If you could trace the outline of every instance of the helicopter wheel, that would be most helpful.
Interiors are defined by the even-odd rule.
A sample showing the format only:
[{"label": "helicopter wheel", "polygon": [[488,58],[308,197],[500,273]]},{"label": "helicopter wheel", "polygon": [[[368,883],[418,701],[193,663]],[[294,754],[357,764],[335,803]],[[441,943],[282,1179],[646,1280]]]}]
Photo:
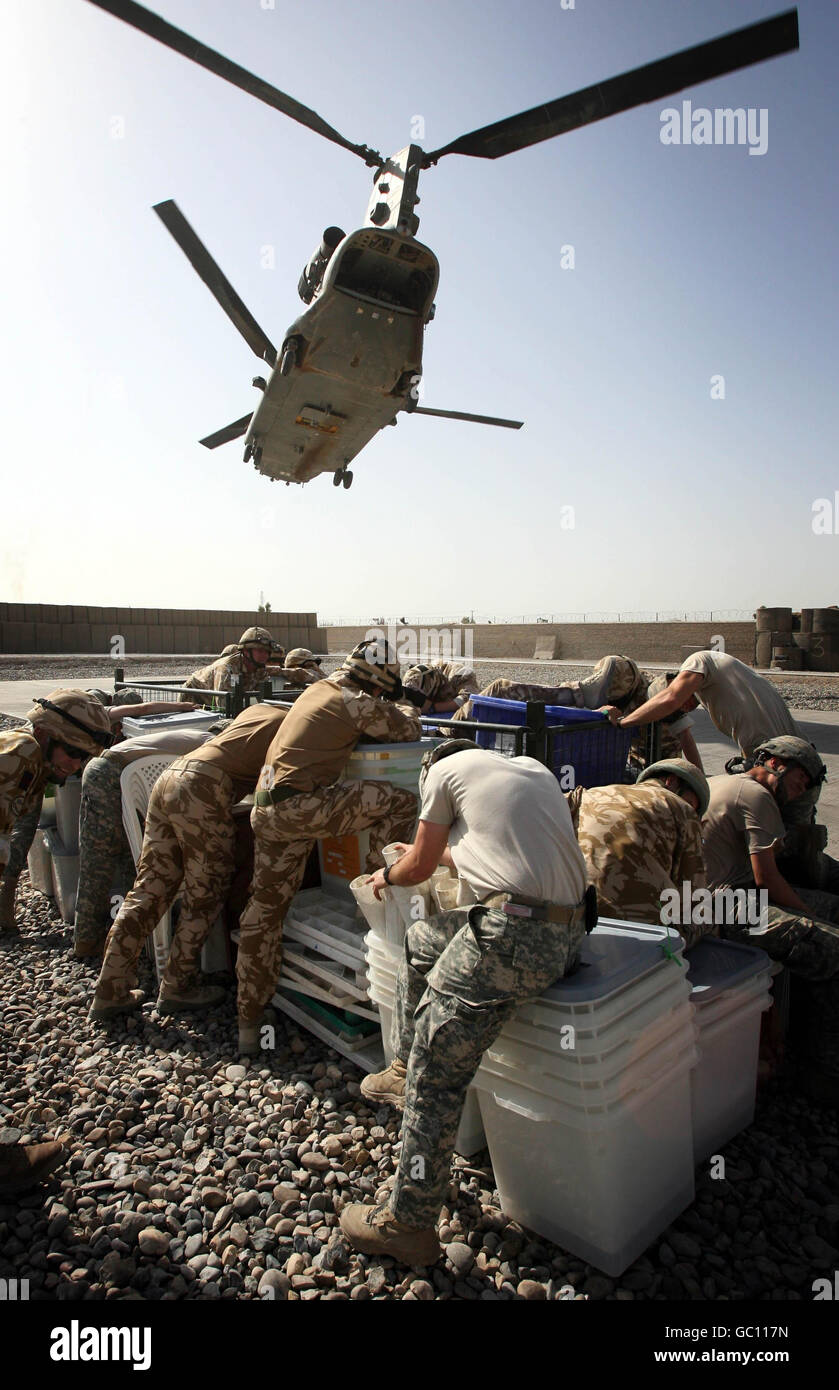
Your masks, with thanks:
[{"label": "helicopter wheel", "polygon": [[351,487],[353,479],[353,475],[352,471],[344,470],[342,480],[344,489],[348,489]]},{"label": "helicopter wheel", "polygon": [[333,478],[333,485],[337,487],[341,484],[343,476],[343,470],[339,470],[334,471]]},{"label": "helicopter wheel", "polygon": [[297,362],[297,343],[292,341],[285,348],[282,354],[280,366],[280,374],[284,377],[288,376],[295,366]]}]

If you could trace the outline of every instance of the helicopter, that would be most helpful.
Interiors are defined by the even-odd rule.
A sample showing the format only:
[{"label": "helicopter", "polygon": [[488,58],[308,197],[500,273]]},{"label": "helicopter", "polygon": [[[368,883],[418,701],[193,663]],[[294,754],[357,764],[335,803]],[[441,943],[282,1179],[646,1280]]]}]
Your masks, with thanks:
[{"label": "helicopter", "polygon": [[244,460],[270,479],[303,484],[323,473],[332,472],[334,485],[350,488],[354,476],[348,465],[381,429],[396,424],[399,411],[520,430],[523,421],[419,406],[424,330],[434,317],[440,266],[432,250],[416,239],[419,175],[449,154],[496,159],[599,120],[793,50],[799,46],[797,9],[787,11],[468,133],[429,153],[413,142],[387,159],[366,145],[353,144],[315,112],[132,0],[87,0],[362,159],[375,172],[364,224],[347,235],[338,227],[328,227],[299,279],[298,294],[307,307],[286,331],[277,350],[172,199],[156,204],[155,212],[253,352],[271,368],[270,375],[252,378],[262,397],[253,411],[199,441],[210,450],[244,436]]}]

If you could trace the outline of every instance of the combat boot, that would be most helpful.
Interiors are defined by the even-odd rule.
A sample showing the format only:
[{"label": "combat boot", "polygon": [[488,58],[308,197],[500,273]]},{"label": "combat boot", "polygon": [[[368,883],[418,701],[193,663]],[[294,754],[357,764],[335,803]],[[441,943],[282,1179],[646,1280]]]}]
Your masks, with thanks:
[{"label": "combat boot", "polygon": [[176,988],[161,984],[157,1004],[158,1013],[167,1013],[205,1009],[221,1003],[225,997],[225,990],[217,986],[199,986]]},{"label": "combat boot", "polygon": [[105,1020],[126,1013],[137,1011],[142,1007],[145,999],[144,992],[138,989],[129,991],[127,996],[122,999],[114,1001],[104,1000],[96,993],[87,1017],[92,1021]]},{"label": "combat boot", "polygon": [[360,1084],[361,1093],[366,1099],[379,1103],[390,1103],[402,1112],[404,1108],[404,1099],[407,1071],[406,1064],[395,1056],[389,1067],[381,1073],[365,1075]]},{"label": "combat boot", "polygon": [[33,1145],[0,1145],[0,1197],[8,1197],[27,1190],[47,1176],[66,1157],[63,1143],[52,1141]]},{"label": "combat boot", "polygon": [[19,927],[16,921],[14,910],[15,898],[18,882],[18,876],[5,874],[0,883],[0,933],[19,934]]},{"label": "combat boot", "polygon": [[401,1223],[387,1205],[378,1206],[352,1203],[339,1214],[341,1229],[355,1250],[370,1255],[388,1255],[403,1264],[422,1267],[434,1265],[442,1253],[435,1227],[415,1229]]}]

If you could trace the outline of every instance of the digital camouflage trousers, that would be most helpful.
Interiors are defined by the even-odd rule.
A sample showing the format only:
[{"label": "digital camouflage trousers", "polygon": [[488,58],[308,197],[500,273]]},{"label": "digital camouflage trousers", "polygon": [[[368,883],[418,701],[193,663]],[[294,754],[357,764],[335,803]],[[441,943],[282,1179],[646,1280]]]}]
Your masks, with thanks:
[{"label": "digital camouflage trousers", "polygon": [[398,1220],[413,1228],[427,1228],[436,1224],[450,1175],[452,1154],[466,1092],[484,1053],[521,1001],[537,996],[574,967],[585,931],[584,921],[569,925],[510,917],[500,909],[479,907],[449,911],[409,926],[405,941],[405,956],[398,973],[392,1040],[395,1055],[406,1063],[407,1071],[401,1154],[390,1206]]},{"label": "digital camouflage trousers", "polygon": [[134,879],[134,864],[122,821],[121,766],[105,757],[90,759],[83,773],[80,815],[79,862],[79,881],[75,912],[74,941],[76,948],[87,951],[102,949],[111,923],[111,894],[117,891],[123,892]]},{"label": "digital camouflage trousers", "polygon": [[254,833],[254,868],[250,899],[240,921],[240,938],[237,964],[239,1017],[243,1023],[256,1023],[275,990],[282,959],[282,925],[290,902],[300,886],[311,847],[321,837],[346,835],[370,828],[370,848],[367,861],[368,873],[383,865],[381,848],[390,841],[410,841],[418,809],[415,793],[380,781],[339,782],[310,793],[302,793],[276,805],[254,807],[250,820]]},{"label": "digital camouflage trousers", "polygon": [[156,781],[149,801],[143,844],[135,881],[110,930],[97,987],[98,998],[110,1002],[123,998],[137,983],[136,966],[143,945],[173,902],[183,883],[181,913],[162,983],[174,993],[189,986],[199,963],[201,948],[225,900],[233,876],[235,835],[232,814],[233,790],[229,776],[184,757],[171,764]]}]

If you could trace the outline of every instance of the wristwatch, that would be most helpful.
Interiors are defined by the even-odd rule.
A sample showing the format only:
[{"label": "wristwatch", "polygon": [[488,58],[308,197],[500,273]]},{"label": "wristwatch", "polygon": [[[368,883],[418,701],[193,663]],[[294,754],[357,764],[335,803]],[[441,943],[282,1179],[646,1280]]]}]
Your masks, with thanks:
[{"label": "wristwatch", "polygon": [[390,884],[390,873],[392,866],[390,865],[386,865],[383,872],[383,879],[386,884]]}]

